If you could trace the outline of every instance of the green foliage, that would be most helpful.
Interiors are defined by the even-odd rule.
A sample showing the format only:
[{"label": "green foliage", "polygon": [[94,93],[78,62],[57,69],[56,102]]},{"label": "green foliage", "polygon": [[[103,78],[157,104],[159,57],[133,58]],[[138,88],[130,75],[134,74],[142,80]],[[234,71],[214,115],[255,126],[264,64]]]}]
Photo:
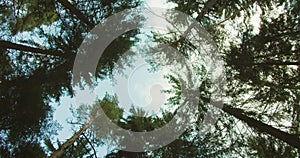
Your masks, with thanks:
[{"label": "green foliage", "polygon": [[132,39],[140,32],[137,30],[132,30],[125,33],[112,41],[104,51],[103,54],[98,62],[97,69],[97,77],[100,78],[105,78],[112,75],[113,71],[121,71],[123,70],[125,65],[129,63],[130,63],[132,54],[128,54],[128,52],[127,52],[133,44],[137,42],[137,39]]},{"label": "green foliage", "polygon": [[[295,131],[299,126],[299,108],[294,107],[299,105],[299,52],[299,16],[299,2],[295,1],[277,1],[267,0],[261,1],[248,0],[244,1],[217,1],[213,8],[208,11],[203,18],[199,21],[203,27],[207,29],[219,46],[219,50],[226,62],[227,84],[228,89],[226,99],[230,105],[243,109],[247,115],[251,116],[265,123],[273,125],[290,133],[300,133]],[[238,138],[238,128],[231,128],[226,134],[232,133],[232,144],[238,144],[235,148],[247,151],[237,154],[244,154],[248,151],[256,150],[258,154],[255,156],[266,157],[273,157],[273,150],[275,157],[283,157],[279,154],[285,153],[291,157],[295,157],[296,149],[284,143],[279,140],[273,141],[274,138],[262,138],[257,141],[253,135],[253,141],[255,145],[246,144],[242,145],[238,143],[246,140],[243,138]],[[199,15],[207,1],[187,1],[169,0],[177,4],[175,8],[194,17]],[[155,35],[156,40],[172,46],[183,53],[190,51],[189,46],[180,41],[174,36],[172,40],[168,37],[161,39],[159,35]],[[188,24],[184,21],[180,21],[180,17],[176,15],[171,15],[171,20],[179,26]],[[269,146],[268,149],[258,149],[257,143],[264,140],[265,146]],[[202,84],[201,90],[209,90],[209,84]],[[229,126],[224,118],[221,123],[221,127]],[[253,17],[258,15],[255,20],[258,24],[252,24]],[[235,149],[230,149],[229,153],[235,153]],[[251,134],[247,132],[245,134],[252,138]],[[288,122],[294,125],[285,125]],[[278,9],[282,6],[283,10]],[[181,45],[185,45],[182,47],[177,47]],[[270,144],[276,144],[274,147]],[[261,10],[261,14],[257,11]],[[258,23],[258,19],[262,21]]]},{"label": "green foliage", "polygon": [[[276,158],[289,157],[297,157],[297,153],[292,147],[285,144],[271,137],[267,136],[260,135],[260,136],[252,138],[249,139],[249,145],[253,150],[252,154],[251,152],[247,153],[250,155],[261,157],[272,157]],[[264,141],[267,139],[269,141]]]},{"label": "green foliage", "polygon": [[[99,104],[96,104],[96,106],[98,106],[100,105],[104,112],[105,112],[106,116],[110,118],[111,121],[115,123],[119,122],[123,115],[124,110],[119,107],[118,102],[117,96],[110,96],[107,92],[102,100],[99,100]],[[97,107],[95,107],[92,112],[92,116],[96,116],[93,113],[95,109],[99,110],[99,108]]]},{"label": "green foliage", "polygon": [[24,143],[26,144],[21,144],[15,153],[14,157],[19,158],[37,158],[46,157],[46,155],[44,149],[40,146],[41,145],[37,143],[31,144],[33,143]]},{"label": "green foliage", "polygon": [[181,98],[181,88],[180,81],[173,76],[171,75],[166,77],[170,81],[168,81],[171,85],[172,83],[172,88],[169,90],[167,90],[163,91],[170,94],[174,94],[174,96],[173,96],[169,98],[168,97],[168,101],[169,103],[167,104],[174,105],[179,105]]},{"label": "green foliage", "polygon": [[[67,9],[51,0],[18,0],[13,2],[5,1],[0,2],[1,39],[10,40],[16,43],[21,43],[32,47],[59,52],[58,56],[45,55],[19,50],[0,48],[0,130],[1,134],[0,143],[0,157],[46,157],[45,151],[39,143],[44,139],[48,154],[56,150],[50,140],[58,127],[52,119],[52,108],[49,103],[54,99],[58,101],[63,94],[73,95],[71,84],[73,62],[79,46],[89,30],[83,22],[78,19]],[[219,46],[222,56],[226,62],[226,67],[228,86],[226,101],[232,106],[240,108],[247,115],[293,134],[299,134],[299,95],[300,84],[299,79],[299,34],[300,1],[294,0],[279,1],[267,0],[258,1],[250,0],[242,1],[220,0],[204,15],[200,22],[203,27],[207,29]],[[235,157],[239,156],[278,157],[296,157],[297,153],[295,148],[270,136],[259,135],[257,131],[250,128],[227,114],[223,114],[211,130],[204,136],[198,136],[198,126],[207,112],[210,93],[211,84],[207,78],[203,78],[203,82],[199,88],[201,97],[198,107],[199,112],[194,124],[179,138],[165,147],[154,151],[143,153],[135,153],[120,151],[114,151],[106,157]],[[104,98],[97,101],[93,106],[81,106],[77,113],[81,118],[81,123],[85,123],[101,112],[99,105],[112,122],[126,129],[134,131],[150,131],[163,126],[172,118],[173,114],[167,112],[163,113],[163,117],[136,117],[145,114],[141,109],[131,108],[132,115],[125,116],[123,109],[119,108],[117,96],[111,96],[106,94]],[[115,39],[106,49],[98,64],[95,77],[99,79],[111,78],[113,71],[117,68],[121,71],[131,60],[131,56],[121,57],[138,39],[134,38],[140,30],[132,30]],[[118,12],[138,5],[139,1],[87,1],[76,0],[71,3],[82,12],[94,24],[102,22],[104,18]],[[67,150],[64,157],[76,157],[93,156],[92,146],[89,141],[94,145],[98,145],[108,139],[101,133],[92,133],[85,138],[82,134]],[[195,50],[195,46],[186,40],[181,40],[175,32],[173,35],[160,38],[154,35],[154,40],[172,46],[188,58]],[[200,14],[207,1],[168,0],[177,4],[176,9],[195,17]],[[173,88],[164,92],[174,94],[169,100],[169,105],[178,105],[182,98],[181,87],[185,84],[194,84],[181,82],[183,77],[169,75],[168,78]],[[175,14],[169,17],[179,26],[186,26],[189,22],[183,21]],[[256,27],[249,21],[257,14],[257,10],[261,10],[261,14],[257,16],[261,21]],[[109,127],[100,122],[94,122],[92,129],[99,127],[109,131]],[[18,33],[28,31],[31,37],[20,39]],[[196,76],[205,76],[201,68],[196,69]],[[282,6],[283,11],[276,16],[272,12]],[[37,39],[42,40],[44,44],[38,43]],[[168,56],[166,60],[172,60],[172,56]],[[59,140],[56,145],[61,146]],[[119,29],[112,26],[111,29]],[[46,29],[42,25],[47,25]]]},{"label": "green foliage", "polygon": [[[50,55],[42,55],[38,53],[21,50],[13,50],[1,45],[0,70],[0,105],[1,109],[0,116],[1,148],[0,157],[13,157],[17,154],[20,155],[23,151],[25,156],[27,152],[29,157],[45,157],[45,152],[41,152],[40,142],[50,139],[55,135],[59,125],[52,119],[53,108],[50,103],[53,101],[59,101],[60,97],[65,94],[72,96],[73,94],[71,81],[72,77],[71,71],[74,63],[74,59],[78,48],[89,30],[83,22],[81,22],[65,8],[55,1],[49,0],[18,0],[16,1],[1,1],[0,4],[1,32],[1,40],[12,40],[9,42],[26,45],[30,47],[53,52],[58,52],[58,56]],[[134,41],[129,39],[138,32],[135,30],[124,35],[112,46],[104,56],[107,59],[112,58],[116,60],[104,60],[98,65],[105,65],[104,69],[98,69],[99,74],[109,74],[116,61],[122,53],[132,45]],[[94,1],[93,2],[88,5],[87,15],[93,16],[93,19],[98,23],[114,9],[129,8],[136,5],[136,1],[123,3],[120,5],[111,4],[110,8],[104,9],[100,6],[92,4],[98,2]],[[69,150],[76,157],[80,157],[87,154],[91,149],[84,151],[87,143],[88,142],[81,137],[81,146],[79,141]],[[111,107],[107,107],[111,116],[116,116],[116,120],[121,117],[123,111],[110,111]],[[36,151],[29,153],[30,143]],[[75,5],[84,1],[74,1]],[[96,10],[98,14],[94,16]],[[74,157],[68,155],[65,157]]]},{"label": "green foliage", "polygon": [[20,0],[13,2],[16,4],[14,9],[16,9],[15,11],[17,16],[16,19],[16,25],[14,29],[15,29],[13,34],[15,34],[19,32],[28,31],[32,31],[34,28],[39,27],[42,25],[47,25],[51,24],[57,20],[59,15],[56,10],[55,6],[55,2],[50,0]]}]

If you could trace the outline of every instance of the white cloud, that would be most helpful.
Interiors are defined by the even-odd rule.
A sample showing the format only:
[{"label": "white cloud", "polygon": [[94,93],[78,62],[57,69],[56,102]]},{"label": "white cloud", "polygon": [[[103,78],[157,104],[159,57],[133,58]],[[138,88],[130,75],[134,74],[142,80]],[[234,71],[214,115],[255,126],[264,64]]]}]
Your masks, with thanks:
[{"label": "white cloud", "polygon": [[166,0],[147,0],[145,1],[148,6],[152,7],[167,8],[171,8],[175,6],[175,4],[173,3],[167,3]]}]

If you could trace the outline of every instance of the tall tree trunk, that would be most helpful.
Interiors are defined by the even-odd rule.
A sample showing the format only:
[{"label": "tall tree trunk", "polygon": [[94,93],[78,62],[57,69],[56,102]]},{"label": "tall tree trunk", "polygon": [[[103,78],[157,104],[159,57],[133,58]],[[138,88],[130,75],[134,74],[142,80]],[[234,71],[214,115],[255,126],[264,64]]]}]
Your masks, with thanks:
[{"label": "tall tree trunk", "polygon": [[78,131],[70,138],[64,143],[63,143],[61,147],[54,152],[53,153],[50,157],[51,158],[58,158],[62,157],[66,150],[81,136],[87,129],[91,127],[91,125],[103,114],[101,113],[99,114],[92,119],[87,123]]},{"label": "tall tree trunk", "polygon": [[[294,130],[296,135],[299,136],[300,132],[300,95],[298,95],[299,93],[299,91],[296,91],[296,103],[294,105],[294,114],[297,115],[293,117],[295,118],[292,124],[293,128],[294,126],[295,128]],[[297,67],[298,73],[298,78],[300,82],[300,66]],[[297,55],[298,61],[300,64],[300,54]],[[298,157],[300,157],[300,148],[298,148]]]},{"label": "tall tree trunk", "polygon": [[67,0],[57,0],[58,2],[68,9],[69,9],[72,14],[76,15],[77,18],[82,21],[86,24],[87,24],[90,29],[92,29],[95,25],[91,22],[90,22],[88,18],[82,14],[80,10],[79,10],[75,7]]},{"label": "tall tree trunk", "polygon": [[287,61],[284,62],[280,61],[266,61],[268,62],[256,63],[252,64],[255,65],[274,65],[283,66],[292,65],[296,65],[294,66],[300,65],[300,63],[296,61],[295,62]]},{"label": "tall tree trunk", "polygon": [[[227,105],[225,105],[222,107],[218,106],[221,104],[216,102],[212,104],[218,108],[240,120],[248,124],[249,126],[254,128],[261,132],[264,132],[269,134],[285,142],[290,145],[295,147],[298,149],[300,149],[300,140],[298,136],[290,134],[275,128],[269,125],[250,117],[245,114],[246,113],[244,110],[236,108],[231,107]],[[209,99],[205,97],[201,97],[201,99],[205,101],[210,102],[210,99]]]},{"label": "tall tree trunk", "polygon": [[261,132],[264,132],[269,134],[287,143],[292,146],[296,147],[296,148],[300,149],[300,138],[299,140],[298,136],[292,135],[280,130],[275,128],[260,121],[254,119],[246,115],[245,115],[243,110],[231,107],[225,105],[222,109],[225,112],[237,118],[238,119],[243,121],[249,125],[249,126],[254,128]]},{"label": "tall tree trunk", "polygon": [[20,44],[13,43],[9,41],[0,40],[0,47],[7,49],[13,49],[17,50],[30,52],[39,54],[55,56],[60,56],[64,55],[60,52],[56,51],[57,52],[53,51],[45,50],[38,48],[36,48]]}]

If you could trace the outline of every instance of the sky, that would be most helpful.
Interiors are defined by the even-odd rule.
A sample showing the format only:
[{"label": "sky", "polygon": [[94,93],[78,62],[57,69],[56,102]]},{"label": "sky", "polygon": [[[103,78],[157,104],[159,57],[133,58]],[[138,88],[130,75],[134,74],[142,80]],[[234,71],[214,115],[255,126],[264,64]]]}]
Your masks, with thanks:
[{"label": "sky", "polygon": [[[164,103],[168,97],[166,94],[160,93],[161,90],[170,88],[170,86],[164,78],[163,80],[163,75],[167,70],[165,69],[159,72],[150,73],[146,70],[150,67],[140,56],[134,64],[133,62],[133,68],[127,68],[124,73],[128,75],[128,78],[121,75],[116,76],[117,83],[114,87],[111,82],[107,80],[101,81],[94,91],[89,90],[85,90],[81,91],[77,89],[77,95],[76,99],[68,96],[63,96],[59,103],[53,101],[52,105],[55,109],[53,116],[55,121],[56,119],[62,126],[62,130],[58,131],[58,135],[54,137],[53,142],[57,139],[62,142],[64,142],[73,135],[74,131],[71,126],[67,121],[73,119],[71,111],[72,110],[76,109],[77,106],[82,103],[87,104],[93,104],[96,98],[94,97],[102,98],[107,91],[110,95],[111,94],[117,93],[120,103],[121,107],[125,109],[125,112],[129,110],[131,104],[139,106],[143,108],[150,113],[158,113],[160,107],[154,106],[152,105],[160,105]],[[170,8],[175,5],[165,3],[165,0],[145,0],[146,6],[164,8]],[[259,8],[255,8],[257,12],[254,17],[250,20],[254,27],[254,31],[258,33],[260,20],[259,15],[260,17],[261,12]],[[280,7],[274,11],[269,15],[275,17],[279,15],[279,13],[283,11],[283,7]],[[12,40],[19,41],[18,39],[22,39],[27,36],[34,37],[29,34],[24,33],[20,35],[22,36],[17,36]],[[106,155],[107,152],[109,152],[107,148],[103,147],[100,151],[101,151],[100,157]],[[34,38],[35,42],[45,45],[45,43],[42,39]],[[225,28],[231,32],[234,32],[234,28],[229,27],[232,26],[227,24]],[[53,28],[49,29],[53,31]]]},{"label": "sky", "polygon": [[[81,91],[80,88],[75,88],[76,98],[72,98],[68,96],[63,96],[58,104],[55,102],[51,104],[55,109],[53,116],[55,121],[56,120],[61,124],[62,128],[54,139],[54,142],[57,138],[60,142],[64,142],[73,135],[74,131],[68,121],[72,120],[73,118],[71,110],[75,110],[78,105],[83,104],[90,105],[94,103],[97,98],[102,99],[106,92],[112,95],[116,93],[118,97],[120,106],[125,109],[125,115],[130,113],[128,111],[131,105],[139,106],[145,110],[150,114],[155,114],[159,113],[160,107],[153,105],[162,105],[165,103],[168,96],[160,91],[165,90],[171,88],[167,81],[163,76],[164,72],[169,71],[166,69],[162,69],[161,71],[155,72],[150,73],[148,70],[150,67],[141,56],[136,56],[136,60],[133,64],[133,68],[127,67],[124,72],[128,76],[118,75],[115,76],[117,83],[115,84],[108,80],[104,80],[98,83],[94,90],[87,88]],[[163,0],[147,0],[145,5],[151,7],[155,7],[168,8],[173,6],[167,3]],[[103,153],[98,156],[105,156],[109,151],[105,146],[100,149],[101,153]]]},{"label": "sky", "polygon": [[[164,106],[157,107],[153,105],[163,105],[168,97],[170,97],[165,94],[160,92],[161,90],[165,90],[171,87],[163,77],[163,74],[169,70],[165,69],[154,73],[149,73],[148,70],[151,66],[144,61],[144,60],[141,56],[137,56],[137,60],[133,63],[133,67],[127,67],[124,72],[127,76],[120,75],[116,75],[115,78],[117,82],[115,85],[109,80],[104,80],[98,83],[94,90],[89,89],[81,90],[78,88],[75,89],[76,94],[76,98],[71,98],[67,96],[62,96],[60,103],[53,103],[52,107],[56,107],[54,114],[54,119],[58,121],[62,126],[62,130],[58,132],[58,136],[54,138],[62,142],[66,141],[69,138],[73,135],[74,131],[71,127],[71,125],[67,122],[73,118],[70,109],[75,109],[81,104],[92,105],[97,98],[102,99],[106,92],[112,95],[116,93],[121,107],[125,109],[125,115],[129,114],[129,108],[133,105],[141,107],[145,110],[150,114],[158,114],[160,108],[164,108]],[[146,0],[146,6],[152,7],[165,8],[170,8],[175,5],[165,3],[165,0]],[[252,19],[250,19],[252,23],[257,25],[257,27],[260,12],[258,9],[257,16]],[[104,156],[108,152],[108,148],[104,147],[100,150],[102,154],[99,156]],[[225,28],[229,30],[235,30],[232,28]],[[138,50],[134,50],[137,51],[138,54]]]}]

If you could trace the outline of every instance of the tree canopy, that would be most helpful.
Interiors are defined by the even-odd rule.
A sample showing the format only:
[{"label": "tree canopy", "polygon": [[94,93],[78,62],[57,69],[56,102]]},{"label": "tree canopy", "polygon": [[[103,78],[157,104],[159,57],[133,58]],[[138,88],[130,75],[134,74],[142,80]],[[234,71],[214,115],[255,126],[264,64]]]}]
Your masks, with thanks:
[{"label": "tree canopy", "polygon": [[[168,71],[164,76],[172,87],[162,92],[169,96],[165,104],[168,108],[161,111],[160,115],[149,115],[141,108],[132,106],[127,114],[121,106],[118,95],[105,93],[104,97],[96,100],[91,106],[83,104],[73,111],[74,118],[70,123],[75,124],[72,137],[61,140],[53,140],[62,126],[52,117],[56,107],[51,104],[59,102],[63,95],[71,97],[75,95],[74,89],[73,70],[74,62],[80,46],[86,38],[91,36],[90,31],[99,24],[105,24],[105,19],[127,9],[143,6],[147,2],[136,0],[125,1],[119,0],[106,1],[62,0],[17,0],[11,1],[5,0],[0,2],[0,18],[1,22],[0,45],[0,157],[96,157],[104,154],[107,158],[120,157],[300,157],[300,151],[300,0],[263,0],[259,1],[251,0],[200,0],[196,1],[180,0],[167,0],[174,5],[164,16],[177,29],[170,29],[166,32],[151,31],[151,33],[143,31],[143,22],[139,23],[140,28],[127,31],[112,41],[104,51],[97,65],[95,74],[87,72],[81,76],[91,76],[79,81],[78,86],[82,88],[85,84],[92,87],[95,82],[107,79],[114,81],[116,73],[126,73],[125,69],[131,65],[136,55],[127,52],[142,43],[141,51],[146,62],[152,66],[151,73],[172,64],[179,73]],[[168,124],[180,111],[182,105],[192,105],[196,112],[190,119],[191,123],[185,131],[171,143],[155,150],[146,150],[142,152],[133,152],[121,150],[129,140],[117,134],[121,131],[113,131],[111,124],[117,125],[123,129],[136,132],[154,131]],[[199,30],[194,30],[194,25],[173,10],[180,11],[190,16],[199,23],[195,24],[206,30],[215,43],[220,57],[224,64],[226,76],[219,82],[227,81],[221,109],[214,97],[213,74],[209,73],[203,56],[198,52],[201,45],[197,44]],[[138,13],[132,15],[122,15],[120,22],[124,26],[148,19]],[[205,118],[214,108],[219,117],[211,126],[205,127]],[[106,26],[112,31],[121,30],[120,26]],[[109,151],[105,155],[100,147],[107,147]],[[151,140],[141,139],[140,143],[148,144]],[[103,121],[104,115],[110,119],[109,123]],[[209,42],[204,49],[213,49]],[[178,129],[182,120],[177,118]],[[131,143],[138,139],[130,136]],[[207,129],[205,135],[198,134]],[[145,38],[149,39],[149,43],[145,42]],[[215,54],[208,54],[209,58]],[[145,43],[152,46],[143,46]],[[180,52],[178,57],[175,52]]]}]

